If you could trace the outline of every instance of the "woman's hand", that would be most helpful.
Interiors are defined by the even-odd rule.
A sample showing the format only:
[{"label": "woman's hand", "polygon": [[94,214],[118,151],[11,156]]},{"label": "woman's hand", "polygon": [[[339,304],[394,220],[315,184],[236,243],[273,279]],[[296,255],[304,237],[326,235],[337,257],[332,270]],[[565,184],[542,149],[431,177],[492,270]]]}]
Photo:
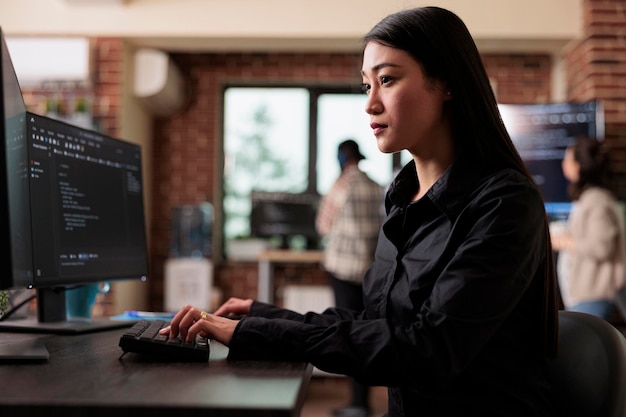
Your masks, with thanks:
[{"label": "woman's hand", "polygon": [[188,342],[192,342],[198,334],[203,337],[214,339],[229,347],[233,334],[238,322],[235,320],[211,314],[187,304],[174,316],[169,325],[161,330],[159,334],[166,334],[172,339],[180,334],[180,338]]},{"label": "woman's hand", "polygon": [[565,234],[559,235],[551,235],[551,244],[554,251],[571,251],[575,248],[574,239],[571,235]]},{"label": "woman's hand", "polygon": [[554,221],[550,223],[550,228],[551,246],[554,251],[570,251],[574,249],[574,239],[569,233],[567,229],[567,223],[562,221]]},{"label": "woman's hand", "polygon": [[249,314],[253,299],[244,299],[233,297],[231,297],[214,312],[215,315],[222,316],[244,316]]}]

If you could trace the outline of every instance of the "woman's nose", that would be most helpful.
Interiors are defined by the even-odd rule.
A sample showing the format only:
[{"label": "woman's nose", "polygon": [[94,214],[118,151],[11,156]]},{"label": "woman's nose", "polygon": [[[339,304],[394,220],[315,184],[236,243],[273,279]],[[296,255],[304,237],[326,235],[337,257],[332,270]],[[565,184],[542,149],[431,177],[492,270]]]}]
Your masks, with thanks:
[{"label": "woman's nose", "polygon": [[377,94],[374,89],[371,89],[365,104],[365,112],[368,114],[381,114],[383,107],[381,103]]}]

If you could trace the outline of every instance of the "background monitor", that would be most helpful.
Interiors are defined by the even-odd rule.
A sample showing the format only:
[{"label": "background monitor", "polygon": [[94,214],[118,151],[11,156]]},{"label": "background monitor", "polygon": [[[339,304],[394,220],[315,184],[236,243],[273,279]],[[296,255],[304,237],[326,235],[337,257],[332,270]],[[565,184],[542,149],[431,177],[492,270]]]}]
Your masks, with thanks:
[{"label": "background monitor", "polygon": [[58,333],[77,333],[129,325],[124,322],[105,319],[95,319],[89,322],[67,320],[64,290],[84,284],[95,282],[146,278],[148,271],[143,195],[141,149],[139,145],[113,138],[103,134],[25,111],[24,103],[4,38],[2,38],[2,72],[3,154],[0,160],[0,186],[5,242],[10,251],[9,262],[0,278],[0,289],[34,288],[37,296],[37,318],[0,321],[0,330]]},{"label": "background monitor", "polygon": [[300,237],[306,240],[305,246],[310,249],[319,248],[319,236],[316,230],[315,221],[319,199],[318,195],[310,193],[267,192],[253,191],[251,195],[251,210],[250,221],[251,233],[252,237],[269,238],[280,238],[282,248],[289,248],[289,238]]},{"label": "background monitor", "polygon": [[548,213],[553,219],[566,218],[571,210],[571,201],[567,194],[567,181],[563,174],[561,164],[565,150],[579,135],[586,135],[600,139],[604,139],[604,124],[603,109],[600,101],[541,104],[499,104],[500,112],[504,123],[514,143],[536,182],[540,185]]}]

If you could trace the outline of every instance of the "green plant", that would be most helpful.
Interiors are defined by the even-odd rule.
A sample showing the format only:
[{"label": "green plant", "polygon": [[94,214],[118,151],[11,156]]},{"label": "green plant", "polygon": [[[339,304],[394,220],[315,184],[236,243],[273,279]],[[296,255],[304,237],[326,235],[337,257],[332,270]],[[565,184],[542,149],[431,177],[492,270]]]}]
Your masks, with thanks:
[{"label": "green plant", "polygon": [[4,290],[0,292],[0,316],[4,315],[5,311],[6,312],[9,305],[9,295],[8,291]]},{"label": "green plant", "polygon": [[81,96],[77,98],[75,102],[74,111],[77,113],[84,113],[88,112],[88,102],[86,98]]}]

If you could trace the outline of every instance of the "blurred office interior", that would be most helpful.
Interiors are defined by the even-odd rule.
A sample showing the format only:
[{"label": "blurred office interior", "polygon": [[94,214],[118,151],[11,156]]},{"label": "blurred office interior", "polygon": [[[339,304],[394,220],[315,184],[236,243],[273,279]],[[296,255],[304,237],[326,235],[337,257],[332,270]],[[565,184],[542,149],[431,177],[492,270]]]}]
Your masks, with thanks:
[{"label": "blurred office interior", "polygon": [[[252,205],[244,191],[321,194],[335,160],[326,153],[343,134],[357,134],[372,152],[370,169],[386,180],[403,157],[377,160],[374,138],[367,135],[367,119],[360,103],[360,37],[385,14],[404,8],[434,4],[453,10],[466,22],[477,42],[499,103],[530,104],[602,101],[603,137],[612,153],[620,180],[620,199],[626,200],[626,51],[622,42],[626,31],[626,0],[527,0],[519,3],[490,0],[392,1],[356,0],[297,2],[287,0],[218,2],[202,0],[24,0],[0,4],[0,27],[9,38],[24,96],[31,111],[56,116],[142,145],[151,270],[148,282],[116,282],[107,297],[103,314],[117,314],[129,309],[164,310],[165,266],[172,255],[173,217],[177,207],[212,205],[210,253],[200,253],[211,260],[211,282],[220,299],[233,295],[256,298],[259,293],[259,263],[254,254],[274,243],[250,235],[249,213]],[[325,286],[325,277],[316,262],[291,262],[287,259],[272,265],[272,298],[280,305],[291,286]],[[74,50],[43,56],[54,47],[27,49],[32,42],[65,39],[78,43]],[[54,63],[69,64],[77,57],[77,71],[50,74],[44,71]],[[308,243],[290,236],[281,236],[292,250],[309,250]],[[248,167],[249,182],[232,166]],[[336,126],[351,126],[346,133]]]}]

